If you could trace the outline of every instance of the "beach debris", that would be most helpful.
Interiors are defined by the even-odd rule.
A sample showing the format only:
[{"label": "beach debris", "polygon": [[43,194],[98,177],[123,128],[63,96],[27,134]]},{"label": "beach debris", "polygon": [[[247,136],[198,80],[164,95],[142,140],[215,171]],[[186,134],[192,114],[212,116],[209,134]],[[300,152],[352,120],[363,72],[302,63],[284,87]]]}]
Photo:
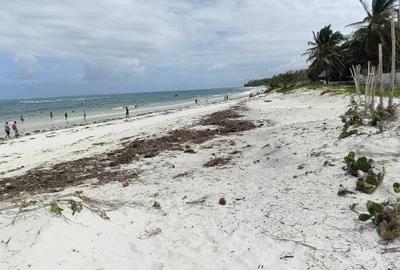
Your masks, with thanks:
[{"label": "beach debris", "polygon": [[186,204],[201,204],[205,203],[207,198],[208,198],[208,196],[204,196],[196,200],[192,201],[186,202]]},{"label": "beach debris", "polygon": [[14,186],[10,183],[12,182],[6,182],[4,186],[6,189],[12,189],[13,187]]},{"label": "beach debris", "polygon": [[283,252],[280,256],[280,258],[281,260],[286,259],[294,258],[294,255],[291,253],[287,252]]},{"label": "beach debris", "polygon": [[[215,125],[216,129],[175,129],[160,137],[155,136],[151,138],[128,140],[122,142],[122,147],[110,152],[76,160],[62,162],[45,168],[37,168],[29,170],[24,174],[13,177],[4,178],[0,178],[0,187],[5,187],[6,182],[12,182],[13,189],[7,189],[7,193],[2,190],[0,200],[7,199],[17,195],[21,192],[58,192],[66,187],[79,185],[89,180],[97,180],[96,184],[102,184],[114,181],[122,182],[138,177],[139,172],[134,170],[119,170],[120,166],[142,158],[150,158],[156,156],[161,152],[166,151],[176,151],[186,149],[182,146],[189,143],[200,144],[212,139],[217,136],[228,135],[236,132],[240,132],[256,128],[256,127],[250,120],[240,120],[241,116],[237,111],[245,109],[242,107],[237,107],[214,113],[204,117],[200,121],[200,125]],[[209,165],[213,165],[218,166],[228,162],[230,160],[226,158],[209,163]],[[110,170],[111,167],[117,170]]]},{"label": "beach debris", "polygon": [[187,172],[181,173],[174,176],[173,179],[181,178],[189,175],[190,173],[188,170]]},{"label": "beach debris", "polygon": [[162,229],[158,227],[156,227],[156,228],[148,230],[145,230],[145,234],[140,236],[139,235],[139,239],[147,239],[153,236],[155,236],[161,233],[162,231]]},{"label": "beach debris", "polygon": [[354,194],[356,193],[345,188],[341,185],[340,184],[339,189],[337,195],[342,196],[342,197],[347,195],[348,194]]},{"label": "beach debris", "polygon": [[189,146],[191,145],[186,145],[185,148],[184,153],[197,153]]},{"label": "beach debris", "polygon": [[222,196],[219,200],[219,204],[222,205],[226,205],[226,203],[227,203],[225,198],[223,197]]},{"label": "beach debris", "polygon": [[324,167],[331,166],[329,167],[333,167],[336,165],[330,162],[331,161],[326,160],[323,165]]},{"label": "beach debris", "polygon": [[153,203],[153,208],[158,209],[162,208],[161,207],[160,203],[156,201]]},{"label": "beach debris", "polygon": [[129,186],[129,182],[130,181],[126,180],[122,182],[122,187],[128,187]]},{"label": "beach debris", "polygon": [[359,221],[367,221],[371,219],[373,223],[377,226],[377,231],[381,238],[388,241],[393,240],[400,237],[400,203],[394,203],[390,204],[382,203],[377,203],[372,201],[368,201],[366,205],[368,213],[363,213],[359,215]]},{"label": "beach debris", "polygon": [[229,163],[231,159],[232,158],[229,157],[225,158],[216,158],[212,159],[203,165],[205,167],[220,167],[225,165]]}]

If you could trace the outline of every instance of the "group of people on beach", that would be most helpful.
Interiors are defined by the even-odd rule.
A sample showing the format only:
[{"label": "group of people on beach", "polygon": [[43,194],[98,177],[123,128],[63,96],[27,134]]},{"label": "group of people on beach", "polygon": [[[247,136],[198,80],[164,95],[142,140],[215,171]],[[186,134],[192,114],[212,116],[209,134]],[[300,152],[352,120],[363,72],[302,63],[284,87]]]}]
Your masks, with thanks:
[{"label": "group of people on beach", "polygon": [[17,121],[14,121],[14,122],[11,127],[10,129],[10,127],[8,122],[5,123],[5,127],[3,128],[5,128],[6,138],[10,138],[11,129],[12,129],[14,133],[15,137],[19,137],[19,133],[17,125]]}]

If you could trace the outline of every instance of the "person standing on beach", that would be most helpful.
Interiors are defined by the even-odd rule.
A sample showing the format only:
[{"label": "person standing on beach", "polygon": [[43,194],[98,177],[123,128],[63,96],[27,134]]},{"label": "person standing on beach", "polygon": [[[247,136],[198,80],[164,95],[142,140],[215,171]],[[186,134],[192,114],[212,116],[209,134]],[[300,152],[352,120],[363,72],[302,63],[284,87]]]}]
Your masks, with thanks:
[{"label": "person standing on beach", "polygon": [[86,123],[86,110],[84,110],[83,113],[84,120]]},{"label": "person standing on beach", "polygon": [[129,109],[127,105],[125,109],[126,109],[126,118],[129,118]]},{"label": "person standing on beach", "polygon": [[54,113],[50,112],[50,118],[53,119],[53,114]]},{"label": "person standing on beach", "polygon": [[10,128],[8,124],[8,122],[5,123],[5,128],[6,138],[10,138]]},{"label": "person standing on beach", "polygon": [[19,137],[19,132],[17,127],[17,123],[15,120],[12,126],[13,132],[14,130],[15,137]]},{"label": "person standing on beach", "polygon": [[68,121],[68,115],[66,111],[65,114],[65,120]]},{"label": "person standing on beach", "polygon": [[20,118],[22,124],[23,123],[25,119],[24,118],[22,114],[21,114]]},{"label": "person standing on beach", "polygon": [[197,97],[195,100],[195,103],[197,106],[198,102]]}]

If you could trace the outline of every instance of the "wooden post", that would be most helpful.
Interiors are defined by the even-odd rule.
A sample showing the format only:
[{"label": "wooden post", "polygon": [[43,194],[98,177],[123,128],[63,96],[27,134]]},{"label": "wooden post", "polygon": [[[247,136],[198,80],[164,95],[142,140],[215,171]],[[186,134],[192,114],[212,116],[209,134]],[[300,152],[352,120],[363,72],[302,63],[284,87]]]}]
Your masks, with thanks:
[{"label": "wooden post", "polygon": [[365,84],[365,113],[366,115],[368,111],[369,95],[369,90],[371,75],[371,66],[370,61],[368,61],[367,76]]},{"label": "wooden post", "polygon": [[[373,79],[370,91],[371,93],[371,94],[370,111],[373,112],[375,108],[375,88],[377,76],[376,77],[377,72],[375,71],[377,71],[375,67],[371,68],[373,69]],[[378,68],[379,70],[379,67]]]},{"label": "wooden post", "polygon": [[378,110],[382,110],[383,108],[383,97],[384,93],[383,80],[383,59],[382,44],[380,43],[378,47],[379,55],[379,75],[380,93],[380,98],[379,103]]},{"label": "wooden post", "polygon": [[361,70],[361,66],[359,65],[355,66],[353,65],[350,69],[351,74],[355,84],[356,93],[357,93],[360,104],[361,102],[361,95],[360,88]]},{"label": "wooden post", "polygon": [[391,21],[391,31],[392,45],[392,49],[391,68],[391,89],[389,99],[388,106],[390,109],[393,105],[393,99],[395,87],[396,66],[395,64],[396,50],[395,28],[395,23],[393,19]]}]

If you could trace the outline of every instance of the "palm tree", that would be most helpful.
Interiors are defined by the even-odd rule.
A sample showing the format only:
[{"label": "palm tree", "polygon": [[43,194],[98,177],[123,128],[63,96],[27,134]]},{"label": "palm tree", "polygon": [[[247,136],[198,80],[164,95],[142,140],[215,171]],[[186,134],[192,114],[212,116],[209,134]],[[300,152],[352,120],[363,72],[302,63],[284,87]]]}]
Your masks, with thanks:
[{"label": "palm tree", "polygon": [[391,19],[394,14],[397,0],[372,0],[372,4],[370,8],[365,0],[359,0],[363,7],[367,15],[362,21],[351,24],[348,26],[355,26],[359,28],[358,34],[362,34],[361,38],[364,49],[368,55],[370,59],[377,59],[377,52],[378,44],[381,42],[385,52],[390,50],[391,33],[390,31],[391,27],[390,23]]},{"label": "palm tree", "polygon": [[344,60],[344,53],[341,48],[340,45],[344,39],[343,35],[339,32],[333,32],[330,25],[323,27],[318,33],[313,32],[314,41],[308,42],[308,46],[313,46],[305,51],[304,55],[308,56],[307,62],[312,62],[309,68],[310,71],[315,74],[325,71],[327,79],[329,79],[332,72],[336,72],[340,73],[345,69]]}]

